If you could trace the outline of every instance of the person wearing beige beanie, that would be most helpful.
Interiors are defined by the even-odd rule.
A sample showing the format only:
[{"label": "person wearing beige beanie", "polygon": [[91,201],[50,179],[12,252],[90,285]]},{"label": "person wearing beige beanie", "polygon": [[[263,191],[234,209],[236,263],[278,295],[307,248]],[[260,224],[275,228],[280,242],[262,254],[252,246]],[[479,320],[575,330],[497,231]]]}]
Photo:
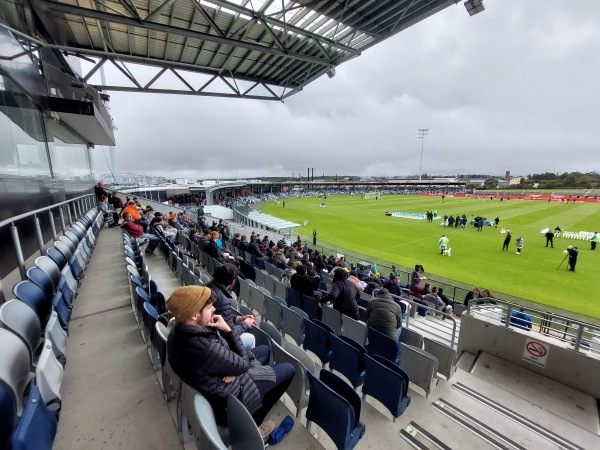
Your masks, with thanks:
[{"label": "person wearing beige beanie", "polygon": [[211,404],[218,424],[225,426],[227,421],[226,407],[228,395],[232,395],[241,401],[253,417],[263,436],[267,438],[274,425],[271,421],[264,421],[267,414],[287,389],[295,374],[293,366],[288,363],[262,366],[253,353],[262,353],[264,346],[259,346],[251,351],[245,349],[240,338],[240,331],[238,327],[230,327],[220,315],[214,314],[213,302],[217,296],[206,286],[187,286],[176,289],[167,300],[167,306],[177,322],[168,336],[168,358],[173,371],[180,377],[182,381],[203,394]]}]

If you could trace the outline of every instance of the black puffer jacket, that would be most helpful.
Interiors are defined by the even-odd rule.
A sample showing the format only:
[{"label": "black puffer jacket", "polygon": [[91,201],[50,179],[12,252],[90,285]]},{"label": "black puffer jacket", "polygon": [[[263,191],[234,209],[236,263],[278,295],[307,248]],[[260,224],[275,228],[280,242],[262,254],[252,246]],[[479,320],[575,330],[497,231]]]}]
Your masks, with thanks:
[{"label": "black puffer jacket", "polygon": [[334,309],[345,315],[357,320],[359,319],[359,311],[356,299],[358,292],[354,284],[346,279],[344,280],[340,280],[333,283],[331,291],[320,300],[321,303],[325,303],[332,300]]},{"label": "black puffer jacket", "polygon": [[[241,401],[251,414],[262,408],[262,400],[256,385],[248,373],[251,355],[244,348],[236,328],[222,337],[216,329],[185,325],[177,323],[169,335],[168,340],[168,358],[174,372],[186,383],[206,396],[213,408],[217,421],[221,425],[226,425],[226,405],[228,396],[233,395]],[[225,383],[222,379],[226,376],[236,377],[231,383]]]},{"label": "black puffer jacket", "polygon": [[392,294],[380,294],[378,297],[373,299],[368,302],[367,311],[367,325],[377,330],[395,340],[398,340],[397,329],[402,326],[402,317],[401,308],[393,299]]}]

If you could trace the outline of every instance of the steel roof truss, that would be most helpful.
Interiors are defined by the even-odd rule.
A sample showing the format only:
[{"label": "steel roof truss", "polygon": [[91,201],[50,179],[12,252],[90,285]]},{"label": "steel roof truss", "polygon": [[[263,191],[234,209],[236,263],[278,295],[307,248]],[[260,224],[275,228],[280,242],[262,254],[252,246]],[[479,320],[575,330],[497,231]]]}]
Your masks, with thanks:
[{"label": "steel roof truss", "polygon": [[134,5],[129,3],[128,0],[117,0],[127,11],[131,16],[131,17],[135,18],[141,22],[142,24],[142,20],[137,9]]},{"label": "steel roof truss", "polygon": [[163,74],[167,71],[168,67],[163,67],[144,87],[143,89],[149,89]]},{"label": "steel roof truss", "polygon": [[287,52],[288,50],[284,44],[280,40],[265,20],[261,17],[258,18],[260,22],[276,44],[280,48],[284,51]]},{"label": "steel roof truss", "polygon": [[164,10],[173,4],[176,0],[166,0],[160,5],[152,12],[148,14],[144,20],[150,22],[154,21],[157,17],[161,15]]},{"label": "steel roof truss", "polygon": [[115,60],[111,58],[110,60],[113,64],[116,67],[133,83],[140,89],[141,89],[141,85],[140,84],[135,77],[130,72],[126,67],[122,68]]},{"label": "steel roof truss", "polygon": [[[304,28],[288,24],[280,20],[272,18],[272,15],[260,15],[255,11],[225,0],[204,0],[205,2],[220,6],[250,17],[258,18],[262,18],[272,26],[277,26],[300,35],[305,35],[313,37],[320,40],[327,40],[323,36],[312,32]],[[351,53],[357,53],[356,49],[334,42],[330,43],[340,47],[344,50]]]},{"label": "steel roof truss", "polygon": [[105,64],[108,58],[104,57],[99,60],[91,70],[83,77],[84,81],[88,82],[93,75]]},{"label": "steel roof truss", "polygon": [[[328,65],[332,62],[305,55],[282,51],[275,48],[244,41],[238,41],[224,37],[212,35],[207,33],[174,27],[154,22],[144,22],[142,25],[150,30],[184,36],[189,36],[196,39],[209,41],[237,47],[249,48],[266,54],[285,55],[290,58],[309,61],[315,64]],[[77,6],[63,4],[49,1],[45,3],[51,11],[84,16],[108,22],[114,22],[124,25],[135,26],[139,26],[135,19],[102,11],[95,10],[91,10]],[[212,2],[218,1],[216,0],[209,0]]]},{"label": "steel roof truss", "polygon": [[224,33],[214,21],[212,17],[206,12],[202,6],[198,1],[199,0],[192,0],[192,4],[193,4],[195,8],[205,19],[210,25],[211,28],[215,30],[219,36],[224,37],[226,37],[225,33]]},{"label": "steel roof truss", "polygon": [[232,76],[232,80],[234,84],[233,86],[226,78],[221,75],[219,75],[219,78],[234,92],[238,95],[240,95],[240,91],[238,87],[237,88],[237,83],[235,83],[235,80]]},{"label": "steel roof truss", "polygon": [[175,69],[171,68],[169,70],[187,87],[192,91],[194,91],[194,88],[178,73]]}]

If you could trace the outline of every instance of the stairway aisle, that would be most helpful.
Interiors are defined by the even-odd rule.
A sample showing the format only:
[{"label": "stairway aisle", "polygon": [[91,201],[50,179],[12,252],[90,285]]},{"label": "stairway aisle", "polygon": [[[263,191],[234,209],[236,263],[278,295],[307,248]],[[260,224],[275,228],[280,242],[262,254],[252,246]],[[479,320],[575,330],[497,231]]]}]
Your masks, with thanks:
[{"label": "stairway aisle", "polygon": [[101,448],[106,449],[172,449],[183,448],[174,423],[160,389],[132,311],[120,228],[110,229],[105,227],[100,234],[76,299],[71,322],[65,373],[61,389],[63,406],[54,448],[61,449]]}]

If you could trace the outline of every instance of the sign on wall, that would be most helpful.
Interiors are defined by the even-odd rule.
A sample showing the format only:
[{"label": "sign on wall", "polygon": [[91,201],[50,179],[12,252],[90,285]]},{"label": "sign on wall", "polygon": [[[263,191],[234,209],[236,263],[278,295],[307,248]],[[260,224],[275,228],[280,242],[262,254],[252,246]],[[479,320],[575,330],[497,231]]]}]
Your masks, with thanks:
[{"label": "sign on wall", "polygon": [[524,360],[541,368],[545,368],[548,355],[549,351],[549,345],[545,343],[539,342],[532,339],[527,339],[525,343],[523,355],[523,360]]}]

